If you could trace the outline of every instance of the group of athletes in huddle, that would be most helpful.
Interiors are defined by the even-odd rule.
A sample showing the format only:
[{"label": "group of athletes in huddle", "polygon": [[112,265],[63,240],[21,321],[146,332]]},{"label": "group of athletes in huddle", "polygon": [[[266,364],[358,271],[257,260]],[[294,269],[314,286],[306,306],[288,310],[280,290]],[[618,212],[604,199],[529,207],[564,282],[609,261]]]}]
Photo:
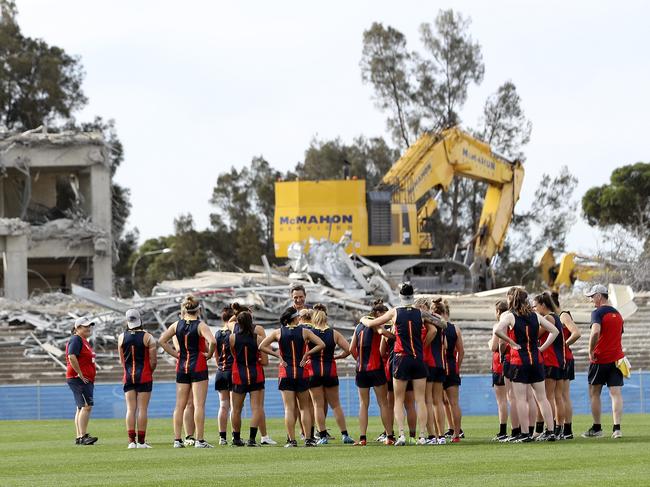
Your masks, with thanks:
[{"label": "group of athletes in huddle", "polygon": [[[374,303],[370,315],[360,319],[350,342],[329,325],[326,306],[318,304],[311,308],[305,307],[306,291],[300,284],[291,288],[292,305],[280,315],[281,327],[267,335],[262,327],[254,324],[252,310],[235,303],[222,310],[223,325],[214,335],[200,316],[200,302],[190,295],[181,304],[181,317],[162,334],[158,341],[144,330],[137,309],[126,313],[127,329],[118,340],[127,408],[126,423],[130,448],[151,448],[146,442],[147,409],[151,393],[158,344],[177,361],[176,402],[173,416],[174,448],[212,448],[205,438],[205,403],[208,390],[208,362],[214,354],[217,364],[215,383],[220,399],[218,422],[221,445],[228,445],[227,426],[230,419],[233,446],[258,446],[256,438],[259,430],[262,445],[277,444],[267,434],[264,407],[265,368],[269,354],[279,359],[278,386],[285,406],[286,447],[297,447],[296,422],[300,427],[305,446],[324,445],[331,439],[324,420],[331,408],[344,444],[366,446],[370,389],[374,389],[384,430],[377,440],[389,445],[429,445],[459,442],[463,436],[459,403],[460,369],[464,354],[461,330],[449,320],[449,304],[441,299],[415,298],[412,285],[404,283],[400,289],[401,306],[389,309],[380,301]],[[574,376],[570,345],[581,336],[568,312],[557,313],[557,304],[548,293],[534,297],[532,308],[524,289],[511,288],[505,302],[497,302],[497,322],[489,345],[494,353],[493,378],[499,411],[500,432],[494,440],[524,442],[572,438],[569,382]],[[87,318],[78,318],[66,350],[68,383],[78,404],[75,419],[78,445],[90,445],[98,440],[86,432],[93,401],[94,353],[87,340],[93,322]],[[340,403],[336,362],[352,354],[356,362],[356,382],[359,392],[359,441],[350,437]],[[605,370],[590,370],[590,385],[598,387],[598,417],[594,414],[594,426],[582,436],[600,436],[600,389],[605,382],[612,390],[621,388],[615,371],[608,366]],[[619,360],[596,348],[605,334],[617,334],[610,322],[590,348],[591,365]],[[251,416],[248,440],[242,440],[242,409],[247,394],[250,398]],[[620,318],[619,349],[622,320],[614,308],[607,307],[594,322],[600,325],[612,313]],[[614,408],[615,437],[620,436],[621,401]],[[509,401],[512,429],[510,437],[506,433]],[[605,336],[609,351],[611,339]]]}]

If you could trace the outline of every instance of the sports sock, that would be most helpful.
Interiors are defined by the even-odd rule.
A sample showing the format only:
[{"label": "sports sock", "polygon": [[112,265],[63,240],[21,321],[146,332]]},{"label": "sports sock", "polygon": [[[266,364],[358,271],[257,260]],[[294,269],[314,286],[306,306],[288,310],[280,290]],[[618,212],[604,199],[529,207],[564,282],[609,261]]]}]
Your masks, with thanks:
[{"label": "sports sock", "polygon": [[563,434],[572,434],[572,423],[564,423],[563,428]]},{"label": "sports sock", "polygon": [[327,431],[325,430],[321,431],[319,431],[319,438],[326,438],[327,436]]},{"label": "sports sock", "polygon": [[620,431],[620,428],[621,430],[620,424],[614,424],[613,427],[613,431]]},{"label": "sports sock", "polygon": [[534,432],[538,433],[542,433],[544,430],[544,423],[543,421],[541,422],[536,422]]},{"label": "sports sock", "polygon": [[129,442],[134,443],[136,438],[136,431],[134,430],[128,430],[127,433],[128,431]]},{"label": "sports sock", "polygon": [[[535,427],[533,426],[529,426],[529,430],[528,433],[531,437],[533,435],[535,431]],[[541,431],[540,432],[541,434]]]},{"label": "sports sock", "polygon": [[434,439],[435,437],[435,435],[428,435],[427,439],[430,440]]},{"label": "sports sock", "polygon": [[367,439],[367,435],[360,435],[360,441],[366,441]]},{"label": "sports sock", "polygon": [[176,438],[175,441],[180,442],[182,442],[182,439],[180,438]]},{"label": "sports sock", "polygon": [[249,432],[249,439],[253,441],[255,441],[256,436],[258,431],[258,428],[256,427],[250,427]]},{"label": "sports sock", "polygon": [[521,427],[516,427],[518,428],[513,428],[511,434],[512,437],[515,437],[521,434]]},{"label": "sports sock", "polygon": [[348,431],[346,430],[342,430],[341,433],[344,436],[348,436]]},{"label": "sports sock", "polygon": [[499,436],[503,436],[507,434],[507,423],[501,423],[500,426],[499,432]]},{"label": "sports sock", "polygon": [[235,440],[239,440],[241,439],[240,432],[236,432],[234,431],[232,432],[233,436],[234,441]]},{"label": "sports sock", "polygon": [[314,438],[315,427],[313,425],[310,430],[310,434],[309,438]]},{"label": "sports sock", "polygon": [[562,429],[561,426],[556,424],[553,431],[556,436],[560,434]]},{"label": "sports sock", "polygon": [[414,438],[415,438],[416,432],[415,430],[409,430],[409,437]]},{"label": "sports sock", "polygon": [[227,432],[225,431],[221,431],[219,432],[220,438],[225,440],[227,437]]},{"label": "sports sock", "polygon": [[138,435],[138,443],[142,444],[145,443],[146,430],[138,430],[137,437]]},{"label": "sports sock", "polygon": [[388,438],[392,440],[395,440],[395,436],[394,433],[390,433],[392,434],[387,435]]},{"label": "sports sock", "polygon": [[597,432],[602,430],[602,428],[601,424],[597,424],[595,423],[592,425],[592,429]]}]

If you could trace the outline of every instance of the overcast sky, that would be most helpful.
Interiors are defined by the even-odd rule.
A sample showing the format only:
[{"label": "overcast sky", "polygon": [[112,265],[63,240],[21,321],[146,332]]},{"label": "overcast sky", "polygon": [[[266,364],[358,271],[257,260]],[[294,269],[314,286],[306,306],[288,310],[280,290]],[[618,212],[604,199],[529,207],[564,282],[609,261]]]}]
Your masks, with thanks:
[{"label": "overcast sky", "polygon": [[[25,34],[41,38],[81,57],[86,73],[84,90],[90,101],[78,118],[91,120],[95,114],[114,119],[127,156],[115,178],[131,190],[133,207],[129,225],[138,228],[143,239],[171,233],[175,216],[190,212],[201,229],[207,226],[211,208],[208,202],[218,174],[232,166],[240,167],[261,154],[274,166],[285,171],[301,160],[311,139],[340,137],[347,143],[360,134],[368,136],[386,135],[384,114],[374,107],[371,88],[361,83],[359,64],[363,31],[378,20],[405,33],[411,49],[420,49],[418,25],[433,21],[438,10],[451,7],[472,18],[471,33],[481,44],[486,69],[484,83],[471,89],[462,117],[465,125],[476,125],[485,99],[506,79],[515,82],[534,130],[527,149],[526,177],[519,205],[528,208],[543,172],[556,174],[564,163],[579,178],[578,197],[594,185],[606,183],[614,167],[649,160],[648,125],[650,68],[647,37],[650,3],[639,1],[453,1],[242,1],[238,2],[170,1],[18,0],[19,22]],[[568,241],[571,249],[585,251],[599,248],[598,233],[582,222],[574,227]]]}]

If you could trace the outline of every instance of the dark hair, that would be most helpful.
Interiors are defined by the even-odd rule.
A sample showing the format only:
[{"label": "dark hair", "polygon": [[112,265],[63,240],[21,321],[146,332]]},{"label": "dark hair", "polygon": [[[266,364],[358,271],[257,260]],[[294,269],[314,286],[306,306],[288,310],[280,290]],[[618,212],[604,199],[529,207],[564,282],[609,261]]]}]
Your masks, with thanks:
[{"label": "dark hair", "polygon": [[222,310],[221,317],[222,321],[227,322],[235,315],[234,311],[231,306],[224,306]]},{"label": "dark hair", "polygon": [[378,299],[374,301],[373,306],[371,310],[371,314],[376,317],[380,316],[387,312],[388,310],[387,306],[384,304],[382,299]]},{"label": "dark hair", "polygon": [[290,294],[293,294],[294,291],[302,291],[306,296],[306,291],[304,285],[303,285],[299,283],[295,283],[290,286]]},{"label": "dark hair", "polygon": [[508,310],[508,306],[507,302],[503,300],[500,300],[495,303],[495,308],[498,313],[501,314],[507,311]]},{"label": "dark hair", "polygon": [[431,311],[439,315],[445,314],[447,310],[444,303],[442,298],[434,298],[436,299],[431,299],[430,306]]},{"label": "dark hair", "polygon": [[528,300],[528,295],[525,290],[518,287],[511,287],[507,294],[507,300],[508,308],[512,311],[521,316],[526,316],[533,313],[533,310]]},{"label": "dark hair", "polygon": [[414,292],[413,286],[408,282],[405,282],[400,285],[399,295],[407,297],[413,296]]},{"label": "dark hair", "polygon": [[554,290],[551,294],[552,299],[555,304],[555,305],[559,310],[560,306],[559,297],[559,293],[555,291]]},{"label": "dark hair", "polygon": [[245,312],[251,313],[252,312],[250,308],[245,306],[240,305],[238,302],[233,302],[231,306],[234,316],[238,316],[240,313]]},{"label": "dark hair", "polygon": [[310,323],[313,317],[314,310],[313,310],[309,308],[304,308],[300,310],[300,318],[306,320]]},{"label": "dark hair", "polygon": [[197,298],[192,295],[187,295],[183,300],[181,306],[182,310],[187,313],[191,314],[195,314],[199,311],[200,303]]},{"label": "dark hair", "polygon": [[237,322],[242,334],[253,335],[254,333],[255,326],[253,323],[252,314],[248,311],[242,311],[237,314]]},{"label": "dark hair", "polygon": [[557,308],[549,292],[544,292],[544,293],[537,295],[533,298],[536,303],[544,305],[547,308],[553,313],[557,313]]},{"label": "dark hair", "polygon": [[292,320],[294,315],[296,315],[297,311],[293,306],[286,308],[283,312],[280,317],[280,322],[283,326],[287,326]]},{"label": "dark hair", "polygon": [[324,304],[320,303],[317,304],[313,306],[313,308],[316,311],[321,311],[327,315],[327,308]]}]

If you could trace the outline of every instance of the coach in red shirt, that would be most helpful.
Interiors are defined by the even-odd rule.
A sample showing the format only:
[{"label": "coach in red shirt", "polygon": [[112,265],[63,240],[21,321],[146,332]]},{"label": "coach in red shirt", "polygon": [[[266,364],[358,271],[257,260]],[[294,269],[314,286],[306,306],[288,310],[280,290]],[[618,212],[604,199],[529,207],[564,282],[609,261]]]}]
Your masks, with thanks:
[{"label": "coach in red shirt", "polygon": [[623,403],[621,387],[623,386],[623,374],[616,366],[616,362],[624,357],[622,346],[623,318],[617,310],[611,306],[608,300],[608,289],[602,285],[594,285],[586,295],[590,298],[595,308],[591,315],[591,332],[589,342],[589,353],[590,363],[588,375],[589,387],[593,424],[589,430],[582,434],[583,437],[601,437],[603,434],[601,426],[601,392],[604,384],[608,386],[612,404],[613,422],[614,422],[612,438],[618,438],[622,437],[620,425],[623,409]]},{"label": "coach in red shirt", "polygon": [[99,438],[90,436],[87,432],[87,428],[93,404],[94,381],[96,373],[95,358],[95,353],[87,340],[92,333],[91,327],[95,325],[88,317],[81,317],[75,321],[72,331],[72,336],[66,346],[66,376],[67,382],[74,395],[77,408],[75,414],[76,439],[74,444],[81,445],[93,445]]}]

